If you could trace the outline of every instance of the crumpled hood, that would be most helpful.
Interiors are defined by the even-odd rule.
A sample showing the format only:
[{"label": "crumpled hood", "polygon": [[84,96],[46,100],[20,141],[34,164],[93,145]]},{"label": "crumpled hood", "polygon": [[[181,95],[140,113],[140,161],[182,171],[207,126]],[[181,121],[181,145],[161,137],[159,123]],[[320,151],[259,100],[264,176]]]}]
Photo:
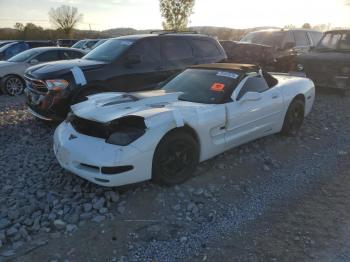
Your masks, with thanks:
[{"label": "crumpled hood", "polygon": [[107,123],[113,120],[129,115],[135,115],[145,117],[151,116],[158,113],[171,110],[167,106],[179,101],[178,97],[182,93],[167,93],[163,90],[158,90],[154,91],[140,92],[131,93],[111,92],[88,96],[88,100],[71,106],[73,113],[79,117],[103,123]]},{"label": "crumpled hood", "polygon": [[40,79],[44,78],[44,79],[48,78],[59,77],[68,72],[74,67],[78,67],[83,70],[90,70],[99,68],[107,64],[105,62],[89,60],[85,59],[76,59],[72,60],[65,60],[46,63],[30,67],[25,73],[28,74],[36,78]]}]

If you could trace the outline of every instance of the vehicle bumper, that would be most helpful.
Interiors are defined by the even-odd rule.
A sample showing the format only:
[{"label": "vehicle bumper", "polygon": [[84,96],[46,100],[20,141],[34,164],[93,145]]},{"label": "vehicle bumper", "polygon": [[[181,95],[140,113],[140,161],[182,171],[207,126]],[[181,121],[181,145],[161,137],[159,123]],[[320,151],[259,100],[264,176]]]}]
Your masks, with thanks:
[{"label": "vehicle bumper", "polygon": [[28,111],[33,115],[38,118],[48,121],[61,121],[65,119],[66,111],[66,106],[63,101],[60,100],[59,97],[55,97],[55,93],[39,93],[29,88],[25,88],[24,92],[26,97],[26,104],[28,107]]},{"label": "vehicle bumper", "polygon": [[[89,181],[99,185],[111,187],[135,183],[151,179],[153,154],[151,151],[147,152],[143,152],[132,146],[119,146],[106,143],[104,139],[87,136],[76,132],[69,122],[64,121],[56,129],[54,135],[54,152],[58,161],[63,168]],[[120,167],[133,166],[131,170],[114,174],[104,174],[101,167]]]}]

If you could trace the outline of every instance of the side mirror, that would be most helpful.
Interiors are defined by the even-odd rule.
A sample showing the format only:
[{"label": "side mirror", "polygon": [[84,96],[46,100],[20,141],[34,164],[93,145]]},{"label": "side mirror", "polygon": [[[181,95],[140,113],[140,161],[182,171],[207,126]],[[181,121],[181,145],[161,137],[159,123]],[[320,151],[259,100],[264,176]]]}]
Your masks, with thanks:
[{"label": "side mirror", "polygon": [[125,65],[129,67],[133,65],[140,64],[142,61],[141,56],[136,54],[132,55],[128,55],[125,60]]},{"label": "side mirror", "polygon": [[262,99],[260,98],[262,98],[260,93],[256,92],[248,92],[244,94],[239,101],[241,103],[247,102],[250,101],[257,101]]},{"label": "side mirror", "polygon": [[29,64],[34,65],[39,63],[40,62],[36,59],[33,59],[29,61]]}]

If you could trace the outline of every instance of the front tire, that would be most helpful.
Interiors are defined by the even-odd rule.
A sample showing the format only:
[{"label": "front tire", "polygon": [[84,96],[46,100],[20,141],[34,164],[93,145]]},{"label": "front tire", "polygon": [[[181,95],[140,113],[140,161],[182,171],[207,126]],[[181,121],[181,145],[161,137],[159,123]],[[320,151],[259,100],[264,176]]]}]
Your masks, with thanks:
[{"label": "front tire", "polygon": [[11,96],[15,96],[20,95],[23,93],[25,86],[24,82],[20,77],[16,76],[9,76],[5,77],[2,83],[2,92]]},{"label": "front tire", "polygon": [[155,182],[165,185],[170,186],[182,183],[191,177],[194,172],[199,161],[199,153],[197,141],[188,133],[182,130],[180,131],[173,131],[164,136],[157,147],[153,158],[152,173],[152,177]]},{"label": "front tire", "polygon": [[289,136],[295,136],[298,132],[302,125],[304,120],[305,108],[305,104],[303,100],[298,98],[294,100],[293,100],[289,107],[285,117],[283,126],[282,130],[282,134]]}]

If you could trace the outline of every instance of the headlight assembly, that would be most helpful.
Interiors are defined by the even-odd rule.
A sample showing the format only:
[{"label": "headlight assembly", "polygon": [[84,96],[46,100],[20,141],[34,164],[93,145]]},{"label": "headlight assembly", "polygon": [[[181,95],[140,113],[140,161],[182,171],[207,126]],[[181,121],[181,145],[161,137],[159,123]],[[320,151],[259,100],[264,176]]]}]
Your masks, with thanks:
[{"label": "headlight assembly", "polygon": [[69,84],[68,81],[67,81],[63,79],[55,79],[53,80],[47,80],[45,81],[47,86],[49,90],[60,91],[68,87]]},{"label": "headlight assembly", "polygon": [[128,145],[140,137],[145,133],[145,130],[136,128],[125,128],[122,130],[120,130],[113,133],[107,138],[106,142],[112,144],[117,145],[124,146]]}]

